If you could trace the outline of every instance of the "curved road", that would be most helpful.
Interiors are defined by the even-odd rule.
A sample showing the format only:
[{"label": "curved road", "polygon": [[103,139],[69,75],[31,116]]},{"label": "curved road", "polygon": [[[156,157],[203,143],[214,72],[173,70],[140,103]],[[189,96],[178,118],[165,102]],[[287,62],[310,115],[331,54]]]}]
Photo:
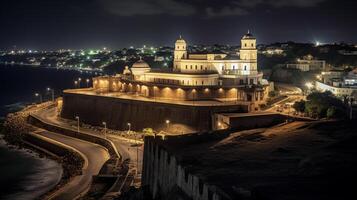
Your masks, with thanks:
[{"label": "curved road", "polygon": [[[143,146],[142,146],[137,149],[137,148],[132,146],[133,143],[123,140],[124,139],[115,135],[108,134],[107,137],[112,141],[123,158],[123,160],[128,159],[130,159],[131,163],[134,167],[138,169],[138,173],[141,174],[142,167],[143,151]],[[33,114],[38,117],[44,121],[60,126],[64,128],[72,130],[76,130],[75,128],[71,126],[68,122],[65,122],[56,116],[56,108],[48,108],[50,109],[39,110],[35,113]],[[80,131],[85,133],[88,134],[103,136],[103,133],[82,127],[81,126]]]},{"label": "curved road", "polygon": [[83,154],[86,158],[88,162],[88,165],[84,167],[82,175],[75,177],[55,194],[51,199],[66,200],[75,199],[79,195],[84,193],[90,184],[92,180],[92,176],[98,174],[100,170],[103,165],[109,158],[109,154],[106,149],[99,145],[91,143],[81,140],[47,131],[37,131],[36,133],[43,136],[59,142],[72,147]]}]

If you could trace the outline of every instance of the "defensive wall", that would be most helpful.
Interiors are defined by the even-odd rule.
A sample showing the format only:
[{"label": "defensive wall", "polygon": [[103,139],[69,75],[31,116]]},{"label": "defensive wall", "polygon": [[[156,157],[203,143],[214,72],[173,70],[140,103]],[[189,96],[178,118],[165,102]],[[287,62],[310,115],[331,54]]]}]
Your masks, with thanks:
[{"label": "defensive wall", "polygon": [[170,126],[187,127],[192,130],[199,131],[208,130],[212,129],[212,118],[214,113],[229,112],[248,112],[248,105],[221,105],[198,105],[194,102],[188,105],[148,101],[144,101],[133,99],[127,99],[115,97],[94,95],[89,95],[65,91],[63,95],[63,105],[61,115],[63,118],[72,119],[79,115],[81,122],[102,127],[102,122],[106,122],[108,128],[122,130],[127,130],[128,128],[127,123],[131,123],[131,128],[134,130],[141,130],[144,128],[152,128],[156,130],[162,130],[166,128],[167,124],[165,124],[166,120],[170,120]]},{"label": "defensive wall", "polygon": [[142,187],[147,189],[152,196],[152,198],[165,199],[181,199],[204,200],[225,200],[232,199],[222,190],[214,185],[210,185],[191,172],[181,163],[180,158],[174,155],[174,150],[169,148],[170,144],[174,144],[173,146],[187,145],[190,144],[227,136],[224,132],[219,132],[201,135],[196,134],[174,137],[169,137],[164,141],[158,138],[148,137],[145,138],[142,183]]}]

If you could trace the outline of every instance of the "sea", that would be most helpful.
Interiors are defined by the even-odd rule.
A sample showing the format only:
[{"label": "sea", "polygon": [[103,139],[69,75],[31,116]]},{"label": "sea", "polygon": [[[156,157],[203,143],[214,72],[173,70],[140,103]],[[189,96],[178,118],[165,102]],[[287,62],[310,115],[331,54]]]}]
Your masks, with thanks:
[{"label": "sea", "polygon": [[[60,96],[63,89],[74,88],[74,81],[82,78],[81,85],[83,87],[87,86],[85,80],[99,74],[96,72],[88,71],[68,70],[35,66],[7,65],[0,64],[0,120],[2,121],[8,113],[15,112],[22,109],[26,106],[40,101],[39,96],[35,96],[35,92],[41,94],[43,100],[51,100],[52,94],[46,90],[49,88],[54,89],[55,97]],[[27,200],[36,199],[55,186],[60,180],[62,173],[62,168],[57,162],[41,156],[36,153],[26,149],[18,149],[15,147],[7,145],[0,134],[0,199],[17,200]]]}]

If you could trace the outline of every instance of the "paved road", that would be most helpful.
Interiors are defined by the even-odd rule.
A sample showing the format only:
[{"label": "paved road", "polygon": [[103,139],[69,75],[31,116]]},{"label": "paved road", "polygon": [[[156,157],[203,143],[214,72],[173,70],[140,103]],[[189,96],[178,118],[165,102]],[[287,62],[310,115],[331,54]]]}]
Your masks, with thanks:
[{"label": "paved road", "polygon": [[[108,134],[107,137],[113,142],[116,147],[118,151],[123,157],[124,161],[126,159],[130,159],[130,164],[131,162],[132,166],[138,169],[138,173],[141,174],[142,165],[143,151],[143,145],[139,146],[138,149],[136,148],[135,143],[129,142],[128,141],[123,139],[123,138],[116,135]],[[72,126],[68,122],[68,120],[64,120],[56,116],[56,108],[52,108],[44,110],[40,110],[35,113],[36,116],[46,121],[60,126],[64,128],[69,129],[76,130],[76,128]],[[103,133],[99,131],[95,131],[91,129],[88,129],[81,127],[80,130],[85,133],[104,137]],[[73,121],[73,125],[77,123]],[[137,166],[138,163],[138,168]]]},{"label": "paved road", "polygon": [[70,182],[62,188],[61,188],[60,192],[55,195],[52,199],[65,200],[69,200],[73,199],[80,194],[86,191],[88,185],[91,183],[93,175],[97,175],[104,163],[109,159],[109,155],[106,149],[99,145],[91,143],[81,140],[54,133],[47,131],[40,131],[36,133],[64,144],[74,148],[80,152],[87,158],[88,164],[83,170],[83,175],[77,176]]}]

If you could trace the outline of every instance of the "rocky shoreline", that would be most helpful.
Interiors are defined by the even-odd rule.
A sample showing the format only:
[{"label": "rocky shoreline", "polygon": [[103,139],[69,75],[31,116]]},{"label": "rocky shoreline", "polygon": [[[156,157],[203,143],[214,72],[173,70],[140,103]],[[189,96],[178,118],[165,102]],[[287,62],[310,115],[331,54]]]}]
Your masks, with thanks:
[{"label": "rocky shoreline", "polygon": [[3,138],[6,142],[9,148],[26,149],[36,152],[40,158],[46,157],[47,158],[55,161],[61,165],[63,170],[62,176],[60,182],[53,188],[51,190],[40,196],[40,199],[45,199],[57,191],[69,182],[70,182],[72,178],[82,173],[82,168],[84,161],[82,157],[75,152],[68,152],[64,155],[59,156],[55,156],[49,152],[41,150],[41,148],[35,148],[26,141],[28,134],[38,129],[27,123],[27,119],[30,113],[37,109],[40,109],[49,106],[48,102],[40,105],[32,105],[27,107],[20,111],[13,113],[8,114],[1,128],[4,136]]}]

